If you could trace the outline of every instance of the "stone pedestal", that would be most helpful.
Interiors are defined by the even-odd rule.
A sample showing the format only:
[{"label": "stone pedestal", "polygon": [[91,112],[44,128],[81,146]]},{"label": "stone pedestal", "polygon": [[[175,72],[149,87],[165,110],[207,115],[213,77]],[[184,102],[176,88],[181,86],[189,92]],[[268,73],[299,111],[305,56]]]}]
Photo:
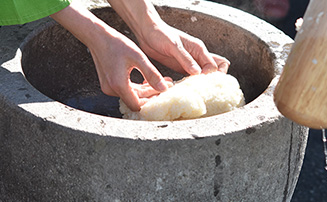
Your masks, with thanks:
[{"label": "stone pedestal", "polygon": [[[154,122],[122,120],[117,107],[117,98],[106,96],[101,93],[91,57],[86,47],[79,42],[60,26],[52,22],[45,24],[46,19],[20,26],[0,27],[0,53],[4,55],[0,60],[0,201],[290,201],[301,167],[307,140],[307,129],[284,118],[275,107],[272,94],[293,41],[283,33],[267,23],[253,16],[230,7],[203,1],[168,1],[154,1],[161,16],[167,23],[203,40],[210,51],[227,57],[232,63],[229,73],[238,78],[245,95],[247,105],[231,112],[206,118],[185,121],[163,122]],[[93,11],[114,27],[132,39],[136,39],[125,24],[110,8],[98,8]],[[181,76],[156,63],[163,74],[177,78]],[[35,30],[26,39],[19,50],[18,43],[31,29]],[[135,74],[133,78],[140,81],[139,75]]]}]

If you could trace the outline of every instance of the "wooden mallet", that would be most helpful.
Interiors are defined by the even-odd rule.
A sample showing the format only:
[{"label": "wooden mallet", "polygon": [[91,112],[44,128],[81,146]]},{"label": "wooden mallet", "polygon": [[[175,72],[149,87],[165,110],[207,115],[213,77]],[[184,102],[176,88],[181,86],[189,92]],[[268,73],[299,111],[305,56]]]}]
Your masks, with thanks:
[{"label": "wooden mallet", "polygon": [[274,101],[279,111],[286,117],[302,125],[317,129],[327,128],[327,0],[311,0],[309,4],[303,20],[303,25],[296,35],[295,40],[283,71],[274,93]]}]

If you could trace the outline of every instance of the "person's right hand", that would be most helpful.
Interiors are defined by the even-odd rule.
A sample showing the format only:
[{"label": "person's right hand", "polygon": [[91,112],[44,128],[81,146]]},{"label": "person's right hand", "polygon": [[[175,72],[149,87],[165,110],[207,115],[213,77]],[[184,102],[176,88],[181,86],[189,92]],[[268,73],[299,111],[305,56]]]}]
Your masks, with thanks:
[{"label": "person's right hand", "polygon": [[168,25],[162,21],[162,22],[154,26],[149,26],[141,30],[142,34],[137,35],[138,40],[143,51],[149,56],[170,68],[181,73],[187,73],[191,75],[202,73],[206,74],[211,72],[218,71],[225,73],[227,73],[230,63],[226,58],[208,51],[203,41]]},{"label": "person's right hand", "polygon": [[226,58],[209,52],[201,39],[192,36],[167,24],[162,20],[152,4],[150,0],[118,0],[108,0],[109,3],[128,25],[136,36],[143,51],[150,57],[170,68],[178,72],[193,75],[202,73],[206,74],[215,71],[219,71],[227,73],[230,63]]}]

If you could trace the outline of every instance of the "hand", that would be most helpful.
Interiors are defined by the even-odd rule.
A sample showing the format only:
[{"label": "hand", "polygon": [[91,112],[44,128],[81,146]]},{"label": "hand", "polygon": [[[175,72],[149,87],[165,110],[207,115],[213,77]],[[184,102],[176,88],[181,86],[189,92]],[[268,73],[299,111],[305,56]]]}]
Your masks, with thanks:
[{"label": "hand", "polygon": [[[81,8],[72,3],[70,6],[50,16],[63,26],[88,47],[95,63],[102,91],[107,95],[118,96],[122,99],[131,110],[138,111],[148,98],[158,94],[172,85],[171,80],[163,77],[148,59],[144,53],[130,40],[115,30],[99,19],[86,9]],[[135,14],[137,17],[130,15],[123,15],[123,16],[138,38],[142,47],[150,56],[177,71],[192,74],[199,74],[202,67],[202,72],[205,73],[218,70],[226,72],[230,63],[225,58],[209,53],[201,41],[167,25],[162,21],[149,2],[143,0],[135,1],[122,1],[112,1],[119,13],[128,13],[123,11],[127,9],[131,14]],[[130,74],[135,67],[142,73],[147,83],[139,84],[131,83]],[[137,23],[142,24],[146,26],[139,26]],[[134,11],[135,6],[140,7]],[[142,15],[146,16],[143,21]]]},{"label": "hand", "polygon": [[124,20],[132,30],[138,40],[143,51],[149,56],[168,67],[178,72],[191,74],[207,73],[218,70],[226,73],[230,64],[230,62],[225,58],[215,54],[209,53],[203,42],[199,39],[191,36],[166,24],[160,17],[149,0],[132,0],[134,1],[126,0],[107,0],[115,10]]},{"label": "hand", "polygon": [[[108,95],[121,97],[121,98],[131,110],[138,111],[148,98],[158,94],[172,85],[170,78],[163,78],[158,71],[148,59],[142,51],[138,48],[136,44],[103,22],[86,9],[81,8],[74,4],[71,4],[70,6],[50,16],[63,26],[88,47],[94,60],[100,83],[102,91]],[[140,84],[132,83],[130,79],[130,73],[134,68],[138,69],[143,75],[147,83]]]},{"label": "hand", "polygon": [[230,63],[226,58],[209,52],[203,42],[199,39],[189,35],[166,24],[161,23],[161,25],[142,30],[143,35],[137,35],[140,46],[145,53],[149,56],[175,71],[182,73],[195,74],[204,73],[206,74],[217,70],[222,72],[227,73]]},{"label": "hand", "polygon": [[[163,78],[159,72],[148,59],[142,51],[130,40],[121,34],[111,28],[110,31],[103,32],[96,40],[100,42],[90,46],[89,47],[90,51],[94,60],[102,90],[105,94],[120,97],[129,108],[134,111],[138,111],[143,104],[151,97],[158,94],[162,91],[166,90],[169,86],[172,86],[172,80],[169,78]],[[138,69],[142,74],[146,81],[142,84],[137,84],[130,81],[130,73],[134,68]]]}]

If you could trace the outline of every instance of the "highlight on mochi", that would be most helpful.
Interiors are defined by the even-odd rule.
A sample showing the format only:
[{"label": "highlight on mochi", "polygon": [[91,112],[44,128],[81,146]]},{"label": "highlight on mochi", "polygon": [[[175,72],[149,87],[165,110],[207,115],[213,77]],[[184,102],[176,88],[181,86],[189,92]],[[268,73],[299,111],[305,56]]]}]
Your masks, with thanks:
[{"label": "highlight on mochi", "polygon": [[244,106],[245,102],[244,95],[236,78],[231,75],[218,72],[212,72],[214,73],[196,75],[187,77],[175,83],[175,85],[157,96],[150,99],[146,104],[142,106],[140,111],[136,112],[131,111],[120,98],[120,111],[123,115],[124,120],[125,119],[155,121],[168,121],[192,119],[211,116],[227,112],[239,107]]}]

